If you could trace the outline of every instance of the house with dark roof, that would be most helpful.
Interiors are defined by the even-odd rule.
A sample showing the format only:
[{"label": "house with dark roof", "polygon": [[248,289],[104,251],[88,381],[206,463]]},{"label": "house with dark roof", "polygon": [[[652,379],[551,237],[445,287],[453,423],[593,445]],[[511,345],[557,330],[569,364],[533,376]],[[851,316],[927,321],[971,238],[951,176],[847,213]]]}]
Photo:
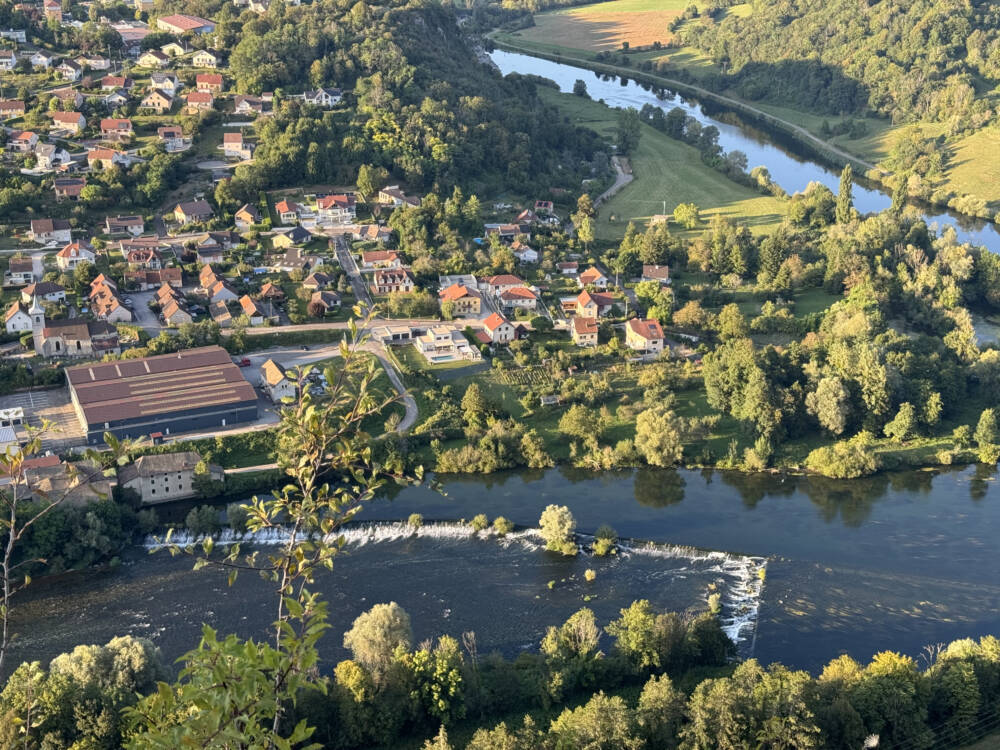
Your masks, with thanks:
[{"label": "house with dark roof", "polygon": [[[142,456],[118,471],[118,484],[123,488],[131,490],[138,494],[142,505],[149,505],[197,496],[194,479],[196,469],[203,460],[199,453],[192,451],[183,452],[157,454]],[[224,482],[224,472],[222,468],[214,464],[207,464],[208,477],[215,481]]]},{"label": "house with dark roof", "polygon": [[195,201],[183,202],[176,205],[173,212],[175,220],[184,225],[199,222],[206,222],[214,217],[214,212],[209,204],[203,200],[197,200]]}]

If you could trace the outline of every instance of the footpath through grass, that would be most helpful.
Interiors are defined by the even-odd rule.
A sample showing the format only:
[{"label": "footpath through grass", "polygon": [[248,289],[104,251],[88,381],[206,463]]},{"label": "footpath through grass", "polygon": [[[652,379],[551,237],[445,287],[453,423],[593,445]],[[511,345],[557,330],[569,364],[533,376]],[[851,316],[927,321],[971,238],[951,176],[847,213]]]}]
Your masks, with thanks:
[{"label": "footpath through grass", "polygon": [[[703,219],[718,213],[747,225],[754,233],[767,233],[783,221],[789,202],[770,196],[765,196],[732,180],[704,164],[696,148],[671,138],[649,126],[643,124],[639,147],[631,159],[634,180],[602,207],[595,228],[597,239],[611,241],[622,239],[630,220],[644,226],[651,215],[672,211],[680,203],[695,203],[702,211]],[[591,100],[539,86],[539,93],[546,101],[555,105],[576,123],[594,130],[609,139],[613,139],[618,116],[617,110]],[[696,235],[704,230],[704,224],[689,234]]]}]

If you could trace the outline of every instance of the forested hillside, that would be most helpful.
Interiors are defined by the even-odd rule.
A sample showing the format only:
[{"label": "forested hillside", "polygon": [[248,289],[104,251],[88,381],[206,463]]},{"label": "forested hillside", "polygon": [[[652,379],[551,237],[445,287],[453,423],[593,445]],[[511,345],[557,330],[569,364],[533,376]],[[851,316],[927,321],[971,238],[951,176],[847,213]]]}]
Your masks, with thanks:
[{"label": "forested hillside", "polygon": [[277,3],[263,17],[236,17],[230,3],[216,9],[215,3],[185,3],[184,12],[209,12],[219,19],[221,35],[231,43],[231,71],[239,92],[296,91],[303,86],[336,86],[353,93],[357,103],[348,116],[288,105],[261,132],[255,166],[241,168],[231,186],[238,199],[252,197],[259,189],[286,184],[352,181],[361,163],[385,167],[417,187],[448,186],[459,183],[481,191],[516,185],[521,189],[578,186],[581,178],[592,174],[589,162],[601,146],[591,132],[566,125],[536,98],[533,82],[504,80],[476,61],[475,52],[460,33],[452,8],[431,3],[394,1],[377,5],[329,0],[293,8]]},{"label": "forested hillside", "polygon": [[851,113],[869,109],[899,121],[931,120],[950,123],[952,133],[981,125],[993,116],[991,102],[984,96],[1000,79],[1000,6],[984,0],[753,0],[751,13],[729,13],[716,22],[717,14],[705,14],[680,29],[685,42],[706,51],[726,70],[725,81],[718,82],[749,99],[763,99],[829,114]]}]

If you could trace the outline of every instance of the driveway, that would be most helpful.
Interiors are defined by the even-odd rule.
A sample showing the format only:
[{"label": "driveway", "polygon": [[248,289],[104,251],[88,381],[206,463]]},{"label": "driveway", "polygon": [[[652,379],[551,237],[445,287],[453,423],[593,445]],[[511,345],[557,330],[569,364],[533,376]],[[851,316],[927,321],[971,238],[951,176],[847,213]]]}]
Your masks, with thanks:
[{"label": "driveway", "polygon": [[345,238],[341,235],[335,239],[336,255],[339,263],[349,277],[355,297],[358,301],[364,302],[370,310],[373,304],[368,287],[362,276]]},{"label": "driveway", "polygon": [[148,303],[154,298],[155,293],[151,291],[144,292],[135,292],[127,295],[131,300],[133,304],[131,309],[135,317],[135,322],[141,326],[151,336],[155,337],[163,330],[156,313],[149,308]]}]

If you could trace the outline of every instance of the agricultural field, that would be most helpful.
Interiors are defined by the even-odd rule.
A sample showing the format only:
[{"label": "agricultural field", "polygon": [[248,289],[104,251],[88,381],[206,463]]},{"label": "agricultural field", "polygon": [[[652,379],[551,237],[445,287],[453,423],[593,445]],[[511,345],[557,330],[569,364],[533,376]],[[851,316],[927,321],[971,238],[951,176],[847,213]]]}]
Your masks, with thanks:
[{"label": "agricultural field", "polygon": [[689,0],[612,0],[612,1],[536,15],[536,27],[522,32],[522,38],[528,41],[536,41],[572,49],[596,51],[620,49],[625,42],[631,47],[649,46],[656,42],[666,43],[673,38],[667,26],[690,4]]},{"label": "agricultural field", "polygon": [[[644,225],[652,214],[664,213],[664,202],[668,213],[680,203],[691,202],[701,208],[703,219],[719,213],[746,224],[756,233],[767,233],[783,220],[787,209],[787,201],[761,194],[735,182],[704,164],[695,148],[670,138],[651,127],[643,125],[638,149],[631,157],[634,180],[602,207],[594,229],[598,240],[612,241],[622,238],[630,220]],[[541,97],[556,105],[577,123],[612,138],[617,120],[617,111],[591,100],[540,88]],[[704,229],[703,225],[691,233],[698,234]],[[679,227],[672,227],[672,231],[683,234]]]}]

